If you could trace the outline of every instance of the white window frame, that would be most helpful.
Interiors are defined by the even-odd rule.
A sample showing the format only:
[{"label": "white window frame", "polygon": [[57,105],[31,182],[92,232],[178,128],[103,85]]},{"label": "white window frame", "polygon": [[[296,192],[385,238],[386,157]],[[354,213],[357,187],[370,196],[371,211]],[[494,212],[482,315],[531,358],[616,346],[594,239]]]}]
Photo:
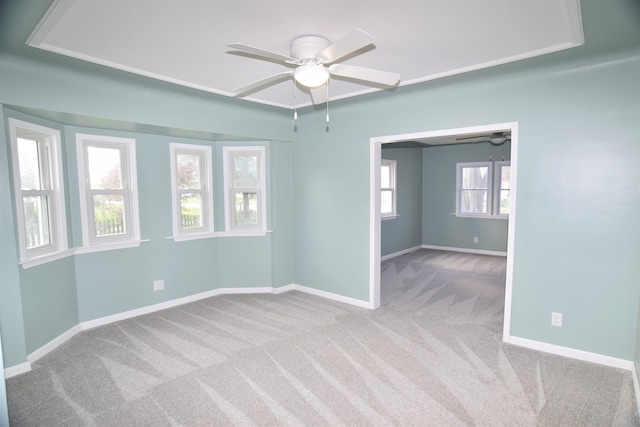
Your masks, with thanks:
[{"label": "white window frame", "polygon": [[383,166],[388,166],[390,169],[390,175],[389,179],[390,183],[390,187],[386,188],[381,186],[381,194],[386,191],[391,191],[392,199],[392,212],[384,213],[381,212],[381,219],[391,219],[397,217],[397,161],[393,160],[385,159],[381,159],[381,172]]},{"label": "white window frame", "polygon": [[[265,146],[225,146],[223,149],[223,165],[224,187],[225,211],[225,231],[228,233],[257,233],[262,234],[266,233],[267,219],[267,214],[266,202],[267,196],[266,183],[266,171]],[[258,216],[258,224],[254,225],[234,225],[235,211],[234,188],[232,188],[233,179],[232,174],[234,172],[231,166],[231,159],[236,154],[240,155],[253,154],[257,156],[258,177],[259,181],[257,188],[246,189],[257,192]]]},{"label": "white window frame", "polygon": [[[497,219],[508,219],[510,214],[500,214],[501,171],[503,167],[510,166],[510,161],[490,161],[486,162],[471,162],[457,163],[456,168],[456,211],[455,215],[458,217],[468,217]],[[487,176],[487,213],[479,213],[461,212],[462,182],[462,169],[471,167],[488,167]]]},{"label": "white window frame", "polygon": [[[16,214],[19,251],[19,261],[23,268],[27,268],[67,256],[72,253],[68,248],[63,171],[61,148],[61,131],[12,118],[8,119],[9,126]],[[46,196],[48,200],[49,238],[49,244],[35,248],[27,249],[27,242],[23,196]],[[38,141],[39,151],[47,155],[42,156],[39,168],[41,173],[47,181],[49,189],[37,190],[22,190],[19,162],[18,145],[17,138],[32,138]]]},{"label": "white window frame", "polygon": [[[214,231],[213,198],[213,182],[212,151],[210,146],[176,143],[170,143],[172,195],[173,217],[173,235],[176,240],[188,240],[189,238],[202,237],[201,235],[215,232]],[[200,160],[200,167],[201,189],[179,189],[177,184],[178,180],[177,159],[177,154],[182,154],[197,155]],[[182,227],[181,201],[181,193],[200,193],[202,206],[201,219],[202,223],[200,227],[186,228]]]},{"label": "white window frame", "polygon": [[[76,142],[78,169],[78,183],[80,198],[80,207],[83,243],[85,250],[77,249],[78,253],[124,248],[138,246],[140,242],[140,231],[137,180],[135,139],[100,135],[84,134],[76,134]],[[93,217],[93,195],[107,190],[91,190],[89,180],[89,172],[87,168],[87,147],[102,147],[120,150],[123,190],[108,190],[108,194],[119,193],[123,194],[125,222],[127,229],[125,233],[121,235],[100,237],[95,235],[95,225]]]},{"label": "white window frame", "polygon": [[[493,201],[493,172],[492,161],[487,162],[471,162],[457,163],[456,168],[456,216],[465,217],[492,217]],[[487,212],[482,213],[464,212],[461,211],[462,205],[462,180],[463,170],[466,168],[479,168],[482,167],[487,167]]]},{"label": "white window frame", "polygon": [[[503,167],[510,167],[510,161],[495,161],[494,164],[494,190],[493,211],[493,215],[496,216],[508,218],[509,214],[500,213],[500,197],[502,188],[501,175]],[[508,189],[511,190],[511,188]]]}]

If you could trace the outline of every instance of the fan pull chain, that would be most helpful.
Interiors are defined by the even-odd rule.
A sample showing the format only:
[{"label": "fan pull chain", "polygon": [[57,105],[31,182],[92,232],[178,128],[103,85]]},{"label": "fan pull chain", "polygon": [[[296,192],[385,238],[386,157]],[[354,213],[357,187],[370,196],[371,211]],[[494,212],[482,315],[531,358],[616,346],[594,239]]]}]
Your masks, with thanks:
[{"label": "fan pull chain", "polygon": [[326,104],[326,122],[329,123],[329,84],[329,80],[327,80],[326,85],[326,99],[327,97]]},{"label": "fan pull chain", "polygon": [[293,84],[294,106],[294,111],[293,115],[294,121],[297,120],[298,115],[297,112],[297,101],[296,97],[297,95],[296,88],[296,84],[294,80]]}]

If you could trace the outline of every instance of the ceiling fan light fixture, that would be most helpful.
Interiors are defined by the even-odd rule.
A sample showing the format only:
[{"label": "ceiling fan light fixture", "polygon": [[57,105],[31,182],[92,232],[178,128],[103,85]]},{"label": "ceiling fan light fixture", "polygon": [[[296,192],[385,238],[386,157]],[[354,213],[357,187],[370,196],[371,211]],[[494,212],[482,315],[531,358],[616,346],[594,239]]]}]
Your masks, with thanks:
[{"label": "ceiling fan light fixture", "polygon": [[314,88],[322,86],[328,81],[330,74],[328,69],[322,65],[314,62],[309,62],[299,66],[294,71],[294,79],[303,86],[310,88]]},{"label": "ceiling fan light fixture", "polygon": [[503,134],[505,133],[493,133],[490,137],[489,139],[490,143],[495,145],[499,145],[503,143],[507,140],[507,137]]}]

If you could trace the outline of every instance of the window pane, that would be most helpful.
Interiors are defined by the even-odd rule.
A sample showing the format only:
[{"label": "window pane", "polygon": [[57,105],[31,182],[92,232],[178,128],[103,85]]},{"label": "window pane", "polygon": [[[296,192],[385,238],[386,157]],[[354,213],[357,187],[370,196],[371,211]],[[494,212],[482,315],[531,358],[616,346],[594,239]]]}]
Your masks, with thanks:
[{"label": "window pane", "polygon": [[487,189],[488,167],[464,167],[462,171],[462,189]]},{"label": "window pane", "polygon": [[202,198],[200,193],[184,193],[180,195],[181,218],[181,227],[184,229],[202,227]]},{"label": "window pane", "polygon": [[381,168],[381,188],[390,188],[391,186],[391,167],[387,165],[382,165]]},{"label": "window pane", "polygon": [[461,199],[460,203],[461,207],[460,211],[466,213],[487,213],[487,190],[461,190]]},{"label": "window pane", "polygon": [[201,180],[201,167],[200,156],[196,154],[185,154],[181,153],[176,155],[177,161],[177,178],[178,182],[177,184],[179,189],[202,189]]},{"label": "window pane", "polygon": [[122,189],[122,183],[121,160],[120,156],[121,150],[119,149],[89,146],[87,150],[88,156],[88,166],[90,181],[90,189]]},{"label": "window pane", "polygon": [[499,213],[502,214],[509,214],[509,204],[510,190],[501,190],[500,193],[500,209]]},{"label": "window pane", "polygon": [[23,200],[24,217],[25,221],[26,243],[27,249],[30,249],[50,244],[50,233],[48,213],[48,196],[25,196]]},{"label": "window pane", "polygon": [[21,186],[21,190],[38,190],[42,189],[41,186],[40,168],[38,148],[38,142],[35,140],[21,138],[17,138],[18,153],[20,174]]},{"label": "window pane", "polygon": [[237,155],[233,157],[234,171],[234,188],[258,188],[258,180],[257,157],[256,155]]},{"label": "window pane", "polygon": [[104,236],[121,235],[126,233],[126,225],[124,219],[124,199],[123,195],[117,194],[107,194],[93,195],[94,216],[95,224],[96,236]]},{"label": "window pane", "polygon": [[382,190],[381,193],[381,213],[384,214],[388,214],[393,212],[393,195],[392,191],[388,190]]},{"label": "window pane", "polygon": [[510,214],[509,210],[510,182],[510,166],[502,166],[501,169],[500,205],[499,214]]},{"label": "window pane", "polygon": [[501,169],[501,189],[510,189],[510,166],[502,166]]},{"label": "window pane", "polygon": [[258,207],[257,198],[257,192],[235,192],[235,225],[258,225],[257,205]]}]

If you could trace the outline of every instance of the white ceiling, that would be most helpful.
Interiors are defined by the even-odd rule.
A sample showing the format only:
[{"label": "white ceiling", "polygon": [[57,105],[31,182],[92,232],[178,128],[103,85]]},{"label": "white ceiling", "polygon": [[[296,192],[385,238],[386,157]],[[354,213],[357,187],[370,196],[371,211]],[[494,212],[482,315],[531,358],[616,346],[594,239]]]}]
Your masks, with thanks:
[{"label": "white ceiling", "polygon": [[[375,45],[360,54],[340,61],[347,64],[400,73],[402,86],[497,65],[578,46],[584,43],[579,0],[289,0],[277,1],[255,0],[55,0],[27,42],[32,46],[127,71],[222,95],[233,96],[234,88],[289,69],[285,65],[227,52],[228,43],[242,43],[289,55],[289,42],[297,36],[311,34],[320,35],[334,41],[356,29],[363,29],[375,38]],[[256,102],[290,108],[294,107],[294,86],[291,79],[254,93],[244,98]],[[379,90],[362,84],[332,79],[329,91],[330,99],[339,99]],[[298,89],[295,103],[299,107],[311,104],[310,96],[302,89]]]}]

